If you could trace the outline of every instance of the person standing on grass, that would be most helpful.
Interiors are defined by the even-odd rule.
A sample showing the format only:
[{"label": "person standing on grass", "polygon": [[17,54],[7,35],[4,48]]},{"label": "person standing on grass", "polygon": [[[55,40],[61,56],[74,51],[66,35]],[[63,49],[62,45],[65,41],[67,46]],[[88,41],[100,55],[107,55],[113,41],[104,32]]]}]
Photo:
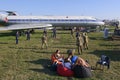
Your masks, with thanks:
[{"label": "person standing on grass", "polygon": [[83,38],[82,33],[80,33],[80,36],[77,36],[76,43],[78,50],[78,54],[82,54],[82,50],[84,41]]},{"label": "person standing on grass", "polygon": [[47,30],[45,29],[44,28],[43,35],[47,36]]},{"label": "person standing on grass", "polygon": [[84,32],[83,35],[84,42],[83,45],[84,49],[88,49],[88,37],[86,32]]},{"label": "person standing on grass", "polygon": [[17,30],[16,35],[16,44],[18,44],[19,32]]},{"label": "person standing on grass", "polygon": [[42,40],[42,44],[41,49],[45,48],[44,47],[45,44],[47,50],[48,46],[47,41],[47,36],[44,34],[41,39]]},{"label": "person standing on grass", "polygon": [[105,28],[104,31],[104,39],[107,39],[108,37],[108,32],[109,32],[108,28]]},{"label": "person standing on grass", "polygon": [[79,30],[77,28],[76,33],[76,38],[80,36]]},{"label": "person standing on grass", "polygon": [[74,39],[75,38],[74,35],[74,29],[72,27],[71,31],[71,35]]},{"label": "person standing on grass", "polygon": [[29,29],[26,33],[26,40],[30,40],[30,32]]},{"label": "person standing on grass", "polygon": [[56,38],[56,28],[57,27],[53,28],[53,38]]}]

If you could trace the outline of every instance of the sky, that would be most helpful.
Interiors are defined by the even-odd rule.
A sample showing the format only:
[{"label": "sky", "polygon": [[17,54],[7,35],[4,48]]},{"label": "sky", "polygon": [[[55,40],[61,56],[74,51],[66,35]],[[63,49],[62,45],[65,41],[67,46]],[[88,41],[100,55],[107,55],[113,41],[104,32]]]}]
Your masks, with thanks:
[{"label": "sky", "polygon": [[11,11],[15,11],[20,15],[34,15],[36,16],[41,15],[39,16],[47,15],[64,16],[91,16],[95,17],[99,19],[120,19],[120,0],[1,0],[0,3],[0,11],[4,10]]}]

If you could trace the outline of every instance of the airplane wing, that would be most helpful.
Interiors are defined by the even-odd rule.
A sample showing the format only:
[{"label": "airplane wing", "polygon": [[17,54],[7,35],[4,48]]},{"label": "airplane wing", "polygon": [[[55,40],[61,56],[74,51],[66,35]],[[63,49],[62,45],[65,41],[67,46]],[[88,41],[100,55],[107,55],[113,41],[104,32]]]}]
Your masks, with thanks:
[{"label": "airplane wing", "polygon": [[48,28],[52,26],[51,24],[16,24],[8,26],[0,27],[0,31],[9,30],[15,30],[26,29],[30,29],[34,28],[32,29],[39,28]]}]

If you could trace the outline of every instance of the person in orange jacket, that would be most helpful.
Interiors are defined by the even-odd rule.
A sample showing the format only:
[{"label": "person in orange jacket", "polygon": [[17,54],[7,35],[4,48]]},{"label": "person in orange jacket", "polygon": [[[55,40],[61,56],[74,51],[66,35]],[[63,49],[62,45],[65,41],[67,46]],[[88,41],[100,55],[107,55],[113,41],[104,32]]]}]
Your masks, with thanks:
[{"label": "person in orange jacket", "polygon": [[56,52],[51,55],[51,59],[52,63],[56,63],[63,62],[64,61],[64,57],[60,54],[60,50],[56,50]]}]

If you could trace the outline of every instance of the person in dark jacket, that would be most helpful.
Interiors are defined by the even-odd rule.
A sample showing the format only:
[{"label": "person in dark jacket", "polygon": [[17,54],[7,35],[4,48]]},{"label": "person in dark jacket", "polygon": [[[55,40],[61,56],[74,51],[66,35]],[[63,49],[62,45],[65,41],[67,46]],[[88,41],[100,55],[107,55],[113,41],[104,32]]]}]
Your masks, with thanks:
[{"label": "person in dark jacket", "polygon": [[29,29],[26,33],[26,40],[30,40],[30,32]]},{"label": "person in dark jacket", "polygon": [[19,32],[17,30],[16,35],[16,44],[18,44]]},{"label": "person in dark jacket", "polygon": [[54,28],[53,31],[53,38],[56,38],[56,28]]}]

